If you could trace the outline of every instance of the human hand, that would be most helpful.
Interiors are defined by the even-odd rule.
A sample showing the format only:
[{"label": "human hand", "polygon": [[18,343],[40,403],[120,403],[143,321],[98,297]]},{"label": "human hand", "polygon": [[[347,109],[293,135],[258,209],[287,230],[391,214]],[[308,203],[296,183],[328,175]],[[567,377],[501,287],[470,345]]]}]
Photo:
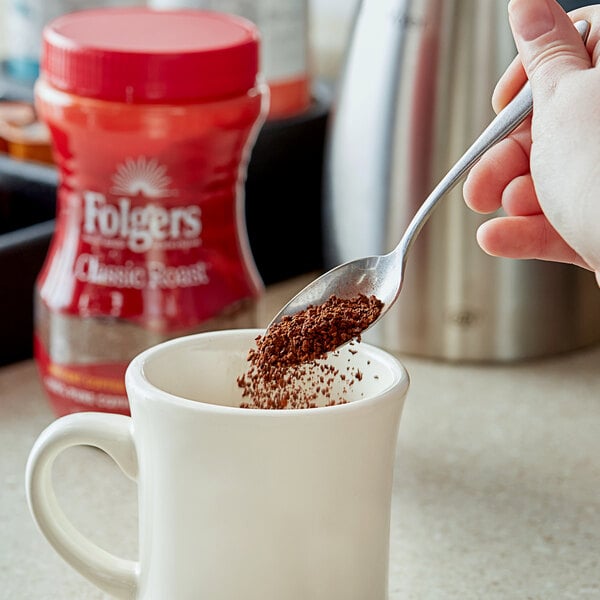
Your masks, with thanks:
[{"label": "human hand", "polygon": [[[529,78],[533,95],[533,115],[509,136],[487,152],[471,171],[464,185],[463,194],[468,206],[477,212],[490,213],[502,207],[507,215],[492,219],[478,228],[477,237],[480,246],[489,254],[514,258],[534,258],[575,264],[594,271],[600,286],[600,5],[585,7],[572,12],[569,17],[555,0],[510,0],[509,19],[519,54],[497,84],[493,97],[494,110],[501,110]],[[586,19],[591,27],[586,47],[571,22]]]}]

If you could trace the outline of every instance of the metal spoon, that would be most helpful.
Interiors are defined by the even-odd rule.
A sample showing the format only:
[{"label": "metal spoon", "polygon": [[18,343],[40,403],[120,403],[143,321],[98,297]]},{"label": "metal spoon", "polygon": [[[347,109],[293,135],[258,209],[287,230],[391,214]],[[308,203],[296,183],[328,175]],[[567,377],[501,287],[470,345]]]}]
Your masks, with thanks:
[{"label": "metal spoon", "polygon": [[[512,132],[532,111],[533,101],[529,82],[527,82],[515,97],[494,119],[433,190],[421,206],[413,218],[396,248],[387,254],[362,258],[347,262],[333,268],[310,283],[287,303],[273,319],[268,327],[278,322],[285,316],[290,316],[303,310],[312,305],[317,306],[322,304],[333,295],[343,298],[354,298],[360,294],[376,296],[384,305],[376,322],[389,310],[398,297],[401,291],[408,254],[417,236],[442,197],[449,192],[485,152]],[[587,21],[578,21],[574,25],[585,42],[589,33],[590,25]]]}]

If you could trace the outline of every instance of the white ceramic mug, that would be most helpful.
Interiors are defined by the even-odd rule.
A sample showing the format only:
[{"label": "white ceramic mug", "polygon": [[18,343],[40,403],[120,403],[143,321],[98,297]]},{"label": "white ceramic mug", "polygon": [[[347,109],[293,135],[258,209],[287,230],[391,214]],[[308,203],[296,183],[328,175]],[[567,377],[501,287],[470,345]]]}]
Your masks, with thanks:
[{"label": "white ceramic mug", "polygon": [[[407,372],[396,358],[378,348],[361,343],[356,354],[348,352],[329,359],[345,370],[348,360],[364,374],[352,387],[347,404],[299,410],[261,410],[240,408],[241,394],[235,379],[247,369],[246,354],[260,330],[239,330],[205,333],[171,340],[145,351],[131,362],[125,378],[132,416],[88,412],[69,415],[56,420],[40,435],[30,454],[26,472],[28,504],[38,526],[57,552],[94,584],[117,597],[159,600],[386,600],[388,587],[389,531],[394,458],[401,411],[409,384]],[[82,444],[95,446],[107,452],[138,485],[139,511],[139,562],[121,559],[97,547],[71,525],[56,502],[51,480],[51,468],[56,456],[68,447]]]}]

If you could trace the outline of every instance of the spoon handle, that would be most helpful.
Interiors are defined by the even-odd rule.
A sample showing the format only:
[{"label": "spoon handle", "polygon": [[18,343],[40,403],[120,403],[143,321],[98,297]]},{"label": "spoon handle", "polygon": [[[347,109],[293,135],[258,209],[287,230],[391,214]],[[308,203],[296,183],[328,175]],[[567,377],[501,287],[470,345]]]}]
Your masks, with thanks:
[{"label": "spoon handle", "polygon": [[[403,271],[409,251],[414,241],[441,198],[455,186],[461,178],[481,157],[485,152],[512,132],[532,112],[533,102],[530,84],[528,80],[518,93],[494,119],[474,142],[437,185],[423,203],[409,224],[398,246],[394,249],[393,253],[400,252],[403,258]],[[573,24],[582,37],[585,44],[591,26],[587,21],[583,20]]]}]

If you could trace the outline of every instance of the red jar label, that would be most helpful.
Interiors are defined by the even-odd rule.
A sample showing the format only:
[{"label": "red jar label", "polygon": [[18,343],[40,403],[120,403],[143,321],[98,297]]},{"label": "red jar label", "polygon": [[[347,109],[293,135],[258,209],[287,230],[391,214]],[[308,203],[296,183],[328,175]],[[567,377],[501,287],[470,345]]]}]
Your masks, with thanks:
[{"label": "red jar label", "polygon": [[[252,260],[241,241],[236,206],[236,177],[229,178],[226,185],[207,190],[205,185],[194,190],[176,185],[166,165],[151,157],[140,156],[118,163],[104,189],[95,189],[91,186],[76,190],[64,183],[59,188],[59,206],[66,214],[62,215],[48,261],[49,268],[41,275],[42,295],[51,306],[58,303],[47,298],[48,294],[60,294],[65,302],[60,312],[88,317],[107,316],[134,321],[148,329],[166,332],[192,327],[215,316],[225,308],[243,299],[256,296],[260,286],[251,270]],[[71,288],[68,300],[62,291],[54,290],[49,280],[57,280],[55,269],[61,269],[63,281],[70,279]]]}]

